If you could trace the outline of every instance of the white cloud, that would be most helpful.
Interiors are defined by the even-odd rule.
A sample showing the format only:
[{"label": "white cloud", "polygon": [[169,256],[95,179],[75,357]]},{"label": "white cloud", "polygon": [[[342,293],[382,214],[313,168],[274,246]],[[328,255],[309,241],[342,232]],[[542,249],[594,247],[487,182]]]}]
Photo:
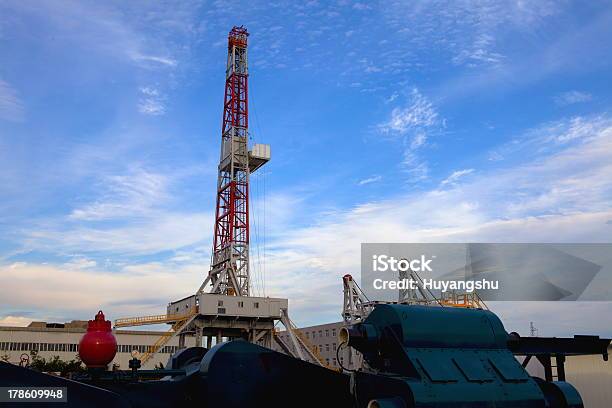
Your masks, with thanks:
[{"label": "white cloud", "polygon": [[131,56],[135,61],[148,62],[153,62],[159,64],[163,66],[172,67],[176,67],[178,63],[175,59],[168,57],[159,56],[151,55],[143,55],[137,53]]},{"label": "white cloud", "polygon": [[[467,169],[459,170],[447,178],[446,189],[433,189],[398,195],[372,202],[366,202],[328,216],[316,214],[317,224],[301,228],[282,228],[269,242],[268,274],[270,291],[299,300],[292,312],[300,319],[307,322],[315,311],[319,314],[318,321],[337,319],[341,306],[341,276],[346,273],[356,274],[360,267],[359,249],[362,242],[607,242],[612,233],[609,223],[612,215],[609,204],[612,199],[612,162],[612,123],[596,118],[579,118],[583,128],[590,128],[590,133],[570,143],[558,144],[559,128],[570,129],[575,118],[544,126],[526,134],[540,143],[553,145],[555,150],[544,150],[536,157],[526,155],[522,162],[489,171]],[[460,184],[452,183],[468,173],[471,177]],[[528,152],[534,147],[534,143],[525,143],[523,147]],[[518,319],[510,313],[505,313],[509,318]]]},{"label": "white cloud", "polygon": [[388,120],[378,125],[377,129],[380,134],[402,139],[404,147],[403,159],[401,163],[404,169],[412,181],[418,181],[427,178],[428,172],[428,164],[418,153],[427,143],[430,136],[438,134],[445,124],[433,103],[416,88],[412,88],[405,106],[393,108]]},{"label": "white cloud", "polygon": [[554,98],[556,104],[562,106],[592,101],[592,95],[588,93],[575,90],[565,92],[558,95]]},{"label": "white cloud", "polygon": [[[204,278],[207,270],[199,265],[175,266],[170,270],[167,265],[153,263],[128,266],[117,272],[107,272],[102,270],[65,268],[57,265],[47,265],[29,264],[14,268],[0,267],[0,303],[3,307],[35,309],[43,311],[46,316],[60,316],[69,319],[86,318],[102,308],[110,319],[132,315],[141,315],[163,313],[168,301],[181,298],[194,292]],[[9,324],[25,324],[33,319],[8,316],[0,321]]]},{"label": "white cloud", "polygon": [[372,8],[368,5],[369,4],[359,2],[353,4],[353,9],[360,10],[367,10]]},{"label": "white cloud", "polygon": [[17,15],[41,17],[50,25],[56,38],[68,38],[70,46],[82,47],[87,52],[95,52],[114,59],[135,63],[148,69],[163,68],[176,68],[179,63],[178,58],[187,56],[193,42],[197,42],[201,34],[200,21],[198,14],[198,5],[191,2],[176,2],[170,7],[166,4],[122,4],[120,8],[110,3],[74,4],[59,4],[49,1],[40,1],[35,5],[17,2],[8,5],[9,11]]},{"label": "white cloud", "polygon": [[441,183],[442,186],[449,184],[453,184],[455,183],[461,178],[474,172],[474,169],[461,169],[463,170],[459,170],[455,171],[444,180]]},{"label": "white cloud", "polygon": [[[97,254],[104,253],[116,255],[142,255],[174,250],[197,244],[209,239],[213,218],[212,212],[179,211],[172,197],[170,186],[174,180],[169,176],[151,172],[139,167],[135,167],[125,174],[104,177],[96,190],[100,194],[93,201],[73,209],[68,216],[63,219],[38,220],[35,224],[21,231],[22,241],[25,251],[43,251],[58,254]],[[85,266],[74,264],[65,267]]]},{"label": "white cloud", "polygon": [[440,123],[440,118],[438,113],[429,99],[422,95],[417,88],[413,88],[410,94],[409,103],[404,107],[397,107],[392,110],[390,117],[387,121],[379,125],[378,129],[382,134],[399,135],[403,135],[416,130],[432,127]]},{"label": "white cloud", "polygon": [[138,109],[140,113],[155,116],[162,115],[166,113],[166,108],[164,102],[166,98],[160,93],[158,89],[151,87],[141,87],[140,91],[142,95],[139,101]]},{"label": "white cloud", "polygon": [[24,232],[24,244],[27,249],[63,254],[70,253],[104,253],[118,255],[143,255],[175,250],[204,242],[209,238],[212,225],[213,213],[192,213],[165,211],[160,211],[144,217],[137,217],[131,222],[118,225],[114,224],[110,226],[92,224],[87,226],[76,224],[65,224],[44,226]]},{"label": "white cloud", "polygon": [[[341,276],[347,273],[358,275],[360,242],[608,242],[612,232],[609,222],[612,218],[609,202],[612,198],[612,164],[609,160],[612,150],[612,123],[601,118],[572,118],[527,132],[522,148],[530,152],[534,146],[533,137],[542,145],[548,144],[557,147],[552,152],[537,147],[538,157],[526,156],[522,162],[493,170],[480,169],[459,185],[448,182],[445,189],[433,189],[389,196],[377,201],[360,203],[351,208],[329,212],[307,211],[316,222],[301,223],[294,217],[305,212],[302,193],[270,195],[267,206],[276,210],[267,227],[266,295],[290,297],[290,311],[294,319],[301,324],[338,320],[342,296]],[[128,314],[138,315],[162,312],[167,301],[190,293],[198,286],[206,272],[208,243],[199,234],[208,234],[212,225],[212,214],[202,215],[200,221],[179,214],[176,219],[158,219],[143,224],[129,234],[111,233],[103,240],[93,240],[75,230],[49,232],[45,240],[62,240],[54,243],[53,248],[64,247],[75,253],[91,247],[112,252],[151,251],[178,248],[175,258],[158,263],[127,266],[112,274],[90,264],[86,268],[21,263],[0,267],[0,299],[14,307],[35,307],[45,310],[51,305],[58,309],[51,314],[57,316],[86,316],[100,307],[108,308],[111,317]],[[578,123],[590,133],[560,144],[558,137],[573,127]],[[504,309],[504,316],[514,325],[519,317]],[[199,252],[179,248],[200,241]],[[463,169],[448,178],[457,179],[472,169]],[[67,306],[63,300],[69,296],[74,302]],[[25,299],[21,295],[26,289],[30,295]],[[252,203],[261,209],[261,201]],[[153,297],[151,287],[157,288]]]},{"label": "white cloud", "polygon": [[82,220],[89,221],[133,217],[141,217],[149,213],[154,206],[162,204],[169,198],[168,187],[169,181],[167,176],[147,171],[141,168],[134,168],[128,174],[109,176],[104,177],[100,185],[101,195],[95,202],[73,210],[69,217],[74,220]]},{"label": "white cloud", "polygon": [[368,184],[375,183],[381,180],[383,176],[377,175],[376,176],[372,176],[361,180],[357,183],[360,187],[361,186]]},{"label": "white cloud", "polygon": [[62,265],[68,269],[84,269],[93,268],[97,266],[97,262],[94,260],[81,257],[78,257]]},{"label": "white cloud", "polygon": [[390,103],[396,100],[399,96],[399,95],[396,91],[389,96],[389,97],[385,99],[385,103]]},{"label": "white cloud", "polygon": [[0,79],[0,119],[3,119],[11,121],[21,121],[24,117],[24,106],[16,91],[6,82]]},{"label": "white cloud", "polygon": [[390,24],[398,29],[398,34],[405,38],[411,54],[423,55],[425,60],[431,52],[432,45],[450,55],[450,62],[457,65],[478,66],[496,66],[505,61],[502,48],[498,43],[509,35],[519,42],[521,33],[531,33],[551,17],[557,15],[563,6],[553,1],[531,1],[509,2],[497,0],[486,0],[477,2],[440,0],[407,2],[399,0],[392,0],[383,8],[382,13]]},{"label": "white cloud", "polygon": [[462,65],[464,64],[471,67],[475,67],[484,64],[496,65],[503,61],[505,57],[500,53],[492,51],[491,49],[494,45],[494,38],[490,34],[482,33],[475,39],[473,44],[466,48],[460,50],[457,55],[452,58],[452,62],[457,65]]},{"label": "white cloud", "polygon": [[412,182],[416,182],[424,180],[428,177],[429,171],[429,167],[426,161],[418,156],[414,150],[410,148],[406,148],[403,153],[403,159],[401,163],[404,170],[409,177]]}]

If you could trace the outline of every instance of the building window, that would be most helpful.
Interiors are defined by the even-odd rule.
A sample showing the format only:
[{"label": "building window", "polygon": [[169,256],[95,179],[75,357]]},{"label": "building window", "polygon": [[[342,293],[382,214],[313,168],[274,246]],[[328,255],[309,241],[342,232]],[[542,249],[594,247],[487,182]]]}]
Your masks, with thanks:
[{"label": "building window", "polygon": [[322,338],[322,330],[319,330],[318,334],[320,338],[321,336]]},{"label": "building window", "polygon": [[238,303],[238,307],[241,308],[245,307],[244,306],[244,302],[243,301],[239,301]]},{"label": "building window", "polygon": [[221,300],[218,301],[218,306],[223,306],[223,301]]},{"label": "building window", "polygon": [[336,337],[336,329],[332,329],[332,336],[335,337]]},{"label": "building window", "polygon": [[334,351],[336,351],[337,347],[336,343],[334,343],[332,344],[333,350]]},{"label": "building window", "polygon": [[313,339],[316,338],[316,332],[314,331],[313,330],[312,335]]},{"label": "building window", "polygon": [[323,345],[319,345],[318,348],[319,346],[319,352],[322,352],[323,350]]},{"label": "building window", "polygon": [[328,337],[329,337],[329,331],[327,328],[325,331],[325,336]]},{"label": "building window", "polygon": [[329,344],[327,344],[325,345],[326,351],[327,352],[331,351],[330,350]]},{"label": "building window", "polygon": [[337,366],[337,359],[335,358],[333,358],[333,366]]},{"label": "building window", "polygon": [[254,308],[257,309],[259,308],[259,302],[254,302]]}]

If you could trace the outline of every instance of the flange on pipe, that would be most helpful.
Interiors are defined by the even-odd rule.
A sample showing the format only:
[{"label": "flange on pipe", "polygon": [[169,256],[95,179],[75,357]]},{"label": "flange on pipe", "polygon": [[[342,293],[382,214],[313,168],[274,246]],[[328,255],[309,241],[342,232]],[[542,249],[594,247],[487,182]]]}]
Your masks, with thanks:
[{"label": "flange on pipe", "polygon": [[376,327],[370,324],[359,323],[351,326],[341,328],[339,334],[339,342],[343,343],[360,351],[363,351],[377,346],[379,339],[379,333]]}]

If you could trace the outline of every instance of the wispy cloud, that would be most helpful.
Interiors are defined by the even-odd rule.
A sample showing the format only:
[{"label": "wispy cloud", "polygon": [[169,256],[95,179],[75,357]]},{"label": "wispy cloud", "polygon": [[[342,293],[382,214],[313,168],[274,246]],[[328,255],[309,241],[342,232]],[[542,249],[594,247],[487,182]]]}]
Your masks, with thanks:
[{"label": "wispy cloud", "polygon": [[482,64],[488,64],[492,65],[501,63],[505,57],[502,53],[492,51],[494,39],[490,34],[483,33],[475,39],[472,45],[466,48],[462,49],[452,58],[452,62],[457,65],[466,65],[470,67],[476,67]]},{"label": "wispy cloud", "polygon": [[136,61],[140,61],[157,63],[164,66],[173,67],[177,66],[178,63],[177,60],[169,57],[158,56],[152,55],[144,55],[136,53],[131,57]]},{"label": "wispy cloud", "polygon": [[383,135],[401,139],[404,146],[404,151],[402,164],[413,180],[421,180],[427,177],[428,169],[427,163],[419,156],[418,151],[424,147],[431,135],[438,134],[445,125],[445,121],[441,117],[433,103],[415,87],[410,92],[405,105],[393,108],[389,119],[377,126],[378,132]]},{"label": "wispy cloud", "polygon": [[391,112],[390,118],[378,126],[378,131],[385,135],[400,136],[405,135],[410,133],[418,135],[420,131],[430,128],[440,123],[439,115],[437,111],[430,100],[423,95],[417,88],[413,88],[410,93],[407,105],[403,107],[396,107]]},{"label": "wispy cloud", "polygon": [[[137,166],[125,174],[104,177],[97,183],[96,196],[84,204],[75,206],[65,218],[54,217],[37,221],[34,225],[24,226],[20,233],[24,251],[39,251],[65,256],[69,254],[94,254],[98,256],[110,256],[143,255],[175,250],[207,242],[213,218],[212,213],[206,211],[198,212],[181,210],[173,200],[170,190],[173,181],[166,175],[151,172]],[[74,262],[71,266],[87,266],[84,261]]]},{"label": "wispy cloud", "polygon": [[[341,275],[359,270],[359,250],[361,242],[468,242],[476,240],[486,242],[583,242],[608,242],[611,231],[608,222],[612,214],[609,203],[612,198],[612,165],[609,160],[612,150],[612,123],[596,118],[581,118],[584,127],[590,122],[590,134],[570,143],[558,144],[554,139],[559,135],[552,124],[544,126],[549,130],[527,131],[525,137],[538,137],[541,143],[556,145],[554,150],[539,150],[536,156],[523,155],[523,161],[487,171],[466,169],[456,171],[449,177],[444,189],[438,188],[423,191],[418,194],[398,195],[371,202],[366,202],[328,216],[317,216],[318,223],[310,227],[287,229],[270,243],[269,274],[269,287],[273,290],[302,300],[295,313],[304,317],[314,310],[332,319],[341,307]],[[296,284],[303,281],[316,282],[316,290]],[[330,299],[328,306],[318,303],[321,298]],[[527,143],[522,148],[529,152],[534,146]],[[469,174],[460,185],[453,182]],[[573,120],[567,119],[558,123],[560,127]]]},{"label": "wispy cloud", "polygon": [[554,100],[557,105],[563,106],[592,101],[592,95],[588,93],[575,90],[571,90],[573,91],[564,92],[556,96],[555,96]]},{"label": "wispy cloud", "polygon": [[383,176],[377,175],[360,180],[357,184],[360,186],[366,185],[368,184],[375,183],[381,180]]},{"label": "wispy cloud", "polygon": [[138,107],[140,113],[155,116],[162,115],[166,113],[166,108],[164,104],[165,98],[158,89],[151,87],[141,87],[140,90],[141,96]]},{"label": "wispy cloud", "polygon": [[390,24],[396,27],[401,27],[400,34],[408,40],[413,53],[424,54],[430,51],[433,43],[451,55],[450,60],[453,64],[474,66],[481,65],[496,65],[503,61],[505,57],[498,40],[505,39],[508,33],[512,33],[516,40],[521,33],[532,32],[549,18],[559,13],[563,6],[553,1],[532,1],[512,3],[501,0],[487,0],[478,2],[439,0],[432,1],[415,1],[411,2],[391,1],[383,11]]},{"label": "wispy cloud", "polygon": [[474,169],[461,169],[463,170],[459,170],[455,171],[440,183],[442,186],[455,183],[461,178],[474,172]]},{"label": "wispy cloud", "polygon": [[25,111],[23,103],[19,97],[16,90],[11,87],[8,83],[0,79],[0,119],[3,119],[11,121],[23,121]]},{"label": "wispy cloud", "polygon": [[132,217],[141,217],[147,215],[156,206],[162,205],[169,198],[168,189],[169,180],[167,176],[157,173],[153,173],[141,168],[134,168],[130,173],[122,175],[107,176],[100,181],[101,195],[95,202],[72,210],[69,219],[77,220],[90,221]]}]

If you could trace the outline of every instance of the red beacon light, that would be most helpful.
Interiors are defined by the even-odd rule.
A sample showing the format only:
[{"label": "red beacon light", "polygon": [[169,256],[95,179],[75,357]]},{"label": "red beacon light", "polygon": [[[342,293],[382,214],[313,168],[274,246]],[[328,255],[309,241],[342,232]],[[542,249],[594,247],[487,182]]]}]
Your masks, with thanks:
[{"label": "red beacon light", "polygon": [[117,343],[115,337],[112,332],[111,322],[105,319],[104,313],[100,310],[96,315],[94,320],[89,320],[88,323],[87,333],[81,339],[79,345],[79,355],[81,359],[88,368],[106,368],[109,363],[114,359],[117,351]]}]

